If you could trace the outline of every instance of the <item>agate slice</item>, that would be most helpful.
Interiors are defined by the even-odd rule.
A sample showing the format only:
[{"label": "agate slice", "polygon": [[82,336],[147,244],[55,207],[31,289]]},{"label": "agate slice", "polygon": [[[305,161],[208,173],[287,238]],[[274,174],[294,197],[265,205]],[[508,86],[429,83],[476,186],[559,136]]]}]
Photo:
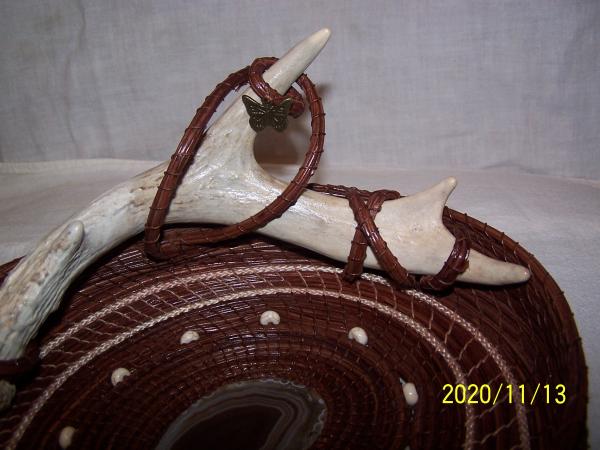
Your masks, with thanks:
[{"label": "agate slice", "polygon": [[308,448],[315,442],[323,427],[326,415],[325,403],[315,391],[304,386],[285,381],[268,379],[270,380],[254,380],[227,385],[200,399],[179,416],[169,427],[155,450],[192,450],[197,449],[244,450],[303,450]]}]

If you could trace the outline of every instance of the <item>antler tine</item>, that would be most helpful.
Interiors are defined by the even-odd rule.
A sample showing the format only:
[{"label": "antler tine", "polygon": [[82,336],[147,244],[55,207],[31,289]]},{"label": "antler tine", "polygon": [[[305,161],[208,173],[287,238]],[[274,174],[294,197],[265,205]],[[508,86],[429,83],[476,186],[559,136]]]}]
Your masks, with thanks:
[{"label": "antler tine", "polygon": [[[196,169],[200,169],[208,159],[214,163],[215,159],[212,153],[217,152],[222,153],[224,149],[222,144],[225,136],[231,142],[237,141],[237,145],[230,145],[224,150],[230,149],[231,153],[223,156],[223,163],[235,170],[242,168],[247,169],[249,164],[253,170],[259,169],[254,159],[253,145],[256,132],[250,127],[248,122],[249,118],[240,95],[215,123],[209,130],[196,160],[188,170],[187,177],[193,177]],[[331,34],[330,29],[324,28],[314,33],[299,43],[291,49],[263,74],[264,80],[274,89],[281,94],[285,93],[295,81],[307,68],[319,54],[327,42]],[[259,96],[249,87],[243,94],[258,100]],[[235,165],[237,160],[241,166]]]}]

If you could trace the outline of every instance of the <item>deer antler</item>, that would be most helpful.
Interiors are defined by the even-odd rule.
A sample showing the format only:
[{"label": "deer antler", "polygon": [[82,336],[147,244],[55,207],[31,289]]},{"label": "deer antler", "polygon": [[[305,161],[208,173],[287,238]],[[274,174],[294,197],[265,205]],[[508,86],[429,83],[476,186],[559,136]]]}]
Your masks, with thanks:
[{"label": "deer antler", "polygon": [[[21,356],[27,344],[50,313],[57,308],[66,289],[79,273],[101,255],[126,239],[142,231],[150,204],[168,163],[164,163],[119,185],[98,198],[82,211],[44,238],[35,249],[15,267],[0,289],[0,359],[13,359]],[[241,99],[237,99],[208,131],[202,145],[189,168],[170,207],[167,222],[235,223],[259,211],[284,190],[286,184],[265,172],[254,159],[253,148],[255,133],[248,124],[248,116]],[[456,184],[456,179],[448,178],[430,189],[412,196],[386,202],[377,218],[378,227],[388,246],[408,271],[421,274],[436,274],[453,248],[454,237],[442,224],[442,211],[446,201]],[[341,261],[346,259],[355,228],[354,216],[346,200],[307,190],[282,217],[269,223],[260,232],[310,249]],[[264,78],[277,92],[284,93],[319,53],[329,38],[330,30],[323,29],[299,43],[265,73]],[[528,280],[529,272],[523,267],[491,259],[475,251],[471,251],[469,268],[458,278],[464,281],[492,284],[514,283]],[[374,256],[369,250],[365,263],[366,267],[379,268]],[[258,100],[256,94],[249,89],[244,93]]]}]

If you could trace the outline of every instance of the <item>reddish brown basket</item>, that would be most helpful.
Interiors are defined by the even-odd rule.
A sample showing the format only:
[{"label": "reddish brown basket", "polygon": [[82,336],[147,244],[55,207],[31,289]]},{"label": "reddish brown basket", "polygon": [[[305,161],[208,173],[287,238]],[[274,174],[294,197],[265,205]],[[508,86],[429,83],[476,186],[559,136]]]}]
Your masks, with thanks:
[{"label": "reddish brown basket", "polygon": [[[176,186],[203,137],[207,120],[226,93],[247,81],[260,83],[260,74],[273,59],[258,59],[249,67],[231,75],[211,93],[186,131],[163,179],[146,225],[146,242],[141,236],[112,251],[81,275],[63,299],[61,310],[54,314],[38,335],[41,362],[29,376],[17,379],[17,393],[11,407],[0,416],[0,444],[9,449],[56,448],[65,426],[76,430],[70,448],[154,449],[171,426],[199,401],[211,402],[233,385],[229,393],[252,386],[234,383],[270,380],[287,383],[312,399],[320,399],[326,410],[312,428],[301,432],[316,439],[295,443],[293,448],[347,449],[351,448],[412,449],[490,448],[507,449],[577,449],[586,447],[587,372],[580,339],[569,306],[556,283],[533,256],[502,233],[465,215],[446,208],[443,222],[457,238],[451,255],[438,276],[417,278],[408,275],[380,238],[374,219],[383,201],[400,195],[391,191],[363,193],[368,205],[362,204],[357,190],[341,188],[341,196],[347,196],[358,223],[347,273],[339,263],[296,247],[255,235],[239,236],[280,216],[303,192],[323,150],[324,112],[314,86],[304,74],[298,80],[307,96],[313,128],[306,161],[289,187],[268,207],[243,222],[220,229],[202,227],[176,228],[160,234]],[[229,407],[183,431],[173,450],[187,447],[193,433],[199,448],[262,449],[277,399],[244,402],[246,422],[237,422]],[[526,284],[498,287],[457,284],[442,293],[430,294],[417,290],[396,288],[409,280],[410,285],[444,289],[466,268],[469,246],[496,259],[526,265],[533,275]],[[368,240],[380,263],[387,260],[394,285],[386,275],[360,272]],[[179,252],[171,261],[153,262],[146,257],[143,244],[152,256],[161,256],[163,241]],[[348,338],[353,327],[363,327],[368,337],[367,346]],[[402,389],[406,382],[415,384],[419,400],[410,405]],[[278,312],[281,323],[262,325],[259,319],[266,310]],[[116,368],[126,368],[130,375],[114,386],[110,380]],[[483,396],[449,395],[449,390],[460,392],[458,385]],[[186,332],[195,331],[198,339],[182,344],[179,339]],[[15,262],[0,267],[0,283],[14,266]],[[291,407],[288,417],[305,414],[301,407]],[[336,194],[336,187],[312,186]],[[184,241],[204,244],[177,248]],[[253,81],[253,67],[260,71]]]},{"label": "reddish brown basket", "polygon": [[[289,380],[316,391],[326,404],[325,424],[313,448],[400,448],[425,449],[458,448],[586,448],[587,373],[579,335],[567,302],[553,279],[533,256],[502,233],[466,215],[446,209],[444,220],[448,229],[468,235],[474,249],[499,259],[522,264],[530,268],[533,278],[524,285],[492,288],[459,284],[443,295],[393,289],[384,275],[365,274],[353,284],[341,280],[341,265],[299,248],[254,235],[217,245],[192,248],[169,262],[150,262],[143,253],[141,237],[115,250],[80,277],[40,336],[42,362],[35,375],[19,384],[14,404],[0,419],[0,443],[10,448],[56,448],[62,427],[76,427],[72,448],[154,448],[169,425],[193,403],[224,385],[244,380],[269,379]],[[444,385],[458,383],[490,385],[492,393],[502,390],[495,404],[444,404]],[[555,386],[560,383],[565,386],[565,404],[548,403],[542,394],[529,404],[537,384]],[[501,386],[524,384],[527,403],[510,402]],[[412,408],[405,402],[400,379],[414,383],[420,398]],[[368,331],[367,347],[347,338],[348,330],[357,325]],[[274,310],[282,317],[279,325],[262,326],[258,319],[265,310]],[[118,367],[126,367],[132,374],[115,387],[110,383],[111,372]],[[180,336],[187,330],[197,330],[200,339],[182,346]],[[14,262],[1,267],[3,278]]]}]

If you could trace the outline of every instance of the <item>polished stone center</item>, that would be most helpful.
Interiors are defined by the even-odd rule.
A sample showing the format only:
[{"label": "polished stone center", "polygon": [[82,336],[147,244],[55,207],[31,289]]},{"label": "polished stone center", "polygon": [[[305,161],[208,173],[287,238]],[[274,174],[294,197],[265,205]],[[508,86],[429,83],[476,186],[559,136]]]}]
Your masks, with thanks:
[{"label": "polished stone center", "polygon": [[200,399],[179,416],[169,427],[158,445],[156,450],[192,450],[196,449],[245,450],[263,450],[280,449],[301,450],[309,448],[320,434],[324,423],[326,411],[325,403],[315,391],[304,386],[281,380],[254,380],[227,385]]}]

